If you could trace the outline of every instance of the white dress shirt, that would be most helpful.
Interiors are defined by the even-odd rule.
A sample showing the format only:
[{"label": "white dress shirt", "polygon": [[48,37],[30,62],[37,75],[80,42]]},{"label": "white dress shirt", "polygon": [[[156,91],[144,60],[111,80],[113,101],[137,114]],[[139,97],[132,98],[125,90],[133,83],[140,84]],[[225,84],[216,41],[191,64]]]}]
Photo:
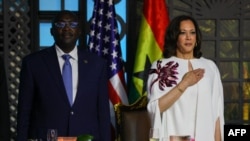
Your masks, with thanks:
[{"label": "white dress shirt", "polygon": [[[71,56],[70,61],[72,68],[72,78],[73,80],[72,79],[73,85],[73,104],[76,96],[76,95],[78,83],[78,59],[77,48],[75,45],[75,47],[71,52],[67,53]],[[60,67],[61,72],[62,74],[63,63],[64,65],[64,58],[63,60],[62,55],[66,54],[66,53],[65,53],[56,45],[55,44],[58,59]]]}]

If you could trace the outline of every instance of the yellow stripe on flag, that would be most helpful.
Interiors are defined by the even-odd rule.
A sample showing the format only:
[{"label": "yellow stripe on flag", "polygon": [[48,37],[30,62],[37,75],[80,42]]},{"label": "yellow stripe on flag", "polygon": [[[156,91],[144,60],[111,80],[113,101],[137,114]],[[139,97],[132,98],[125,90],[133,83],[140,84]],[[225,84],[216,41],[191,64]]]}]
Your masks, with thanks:
[{"label": "yellow stripe on flag", "polygon": [[149,70],[152,63],[156,60],[161,58],[162,57],[162,53],[164,42],[165,31],[168,25],[169,21],[167,7],[164,0],[144,0],[143,14],[141,24],[136,54],[135,59],[133,72],[132,77],[132,82],[129,88],[129,103],[132,103],[142,96],[147,94],[146,90],[148,71]]}]

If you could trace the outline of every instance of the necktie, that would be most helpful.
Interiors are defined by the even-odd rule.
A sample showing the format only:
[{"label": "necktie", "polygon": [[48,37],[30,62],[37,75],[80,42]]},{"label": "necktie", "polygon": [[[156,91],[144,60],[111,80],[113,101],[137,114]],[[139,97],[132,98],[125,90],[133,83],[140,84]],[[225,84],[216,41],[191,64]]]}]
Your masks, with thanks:
[{"label": "necktie", "polygon": [[73,94],[72,83],[72,70],[71,65],[69,60],[71,57],[70,55],[66,54],[65,53],[62,57],[65,61],[63,67],[62,73],[63,79],[67,94],[68,98],[69,101],[72,106],[73,100],[73,96],[72,92]]}]

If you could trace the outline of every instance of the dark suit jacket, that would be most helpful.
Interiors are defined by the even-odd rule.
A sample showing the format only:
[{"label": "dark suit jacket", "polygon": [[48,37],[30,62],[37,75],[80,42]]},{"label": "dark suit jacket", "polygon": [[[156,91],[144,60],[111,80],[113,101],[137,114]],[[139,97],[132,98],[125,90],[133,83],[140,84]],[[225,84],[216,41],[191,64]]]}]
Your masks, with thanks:
[{"label": "dark suit jacket", "polygon": [[9,141],[10,139],[10,125],[9,110],[8,95],[7,91],[7,87],[6,76],[4,63],[3,58],[0,57],[0,140],[3,141]]},{"label": "dark suit jacket", "polygon": [[62,78],[58,60],[57,57],[55,48],[54,46],[29,55],[23,58],[22,67],[20,77],[20,82],[18,108],[17,133],[17,141],[27,141],[27,138],[41,138],[45,140],[47,129],[58,129],[58,136],[76,136],[84,134],[89,134],[93,135],[96,141],[110,141],[110,119],[109,102],[107,84],[108,80],[107,75],[107,66],[105,61],[96,55],[78,48],[78,86],[76,98],[72,107],[70,105],[68,101]]}]

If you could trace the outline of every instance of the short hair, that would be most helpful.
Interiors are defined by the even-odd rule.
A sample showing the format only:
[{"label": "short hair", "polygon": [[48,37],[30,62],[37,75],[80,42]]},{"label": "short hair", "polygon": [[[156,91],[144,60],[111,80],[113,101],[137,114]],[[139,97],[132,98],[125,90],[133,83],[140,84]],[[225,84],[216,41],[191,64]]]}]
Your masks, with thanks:
[{"label": "short hair", "polygon": [[194,24],[196,33],[196,45],[194,49],[194,56],[195,58],[199,58],[202,56],[202,52],[200,51],[201,47],[201,45],[202,35],[197,22],[196,21],[193,17],[186,15],[180,15],[171,20],[171,21],[166,31],[165,36],[165,42],[164,46],[163,55],[164,57],[168,58],[172,56],[176,56],[177,41],[180,33],[180,24],[182,21],[189,20]]}]

